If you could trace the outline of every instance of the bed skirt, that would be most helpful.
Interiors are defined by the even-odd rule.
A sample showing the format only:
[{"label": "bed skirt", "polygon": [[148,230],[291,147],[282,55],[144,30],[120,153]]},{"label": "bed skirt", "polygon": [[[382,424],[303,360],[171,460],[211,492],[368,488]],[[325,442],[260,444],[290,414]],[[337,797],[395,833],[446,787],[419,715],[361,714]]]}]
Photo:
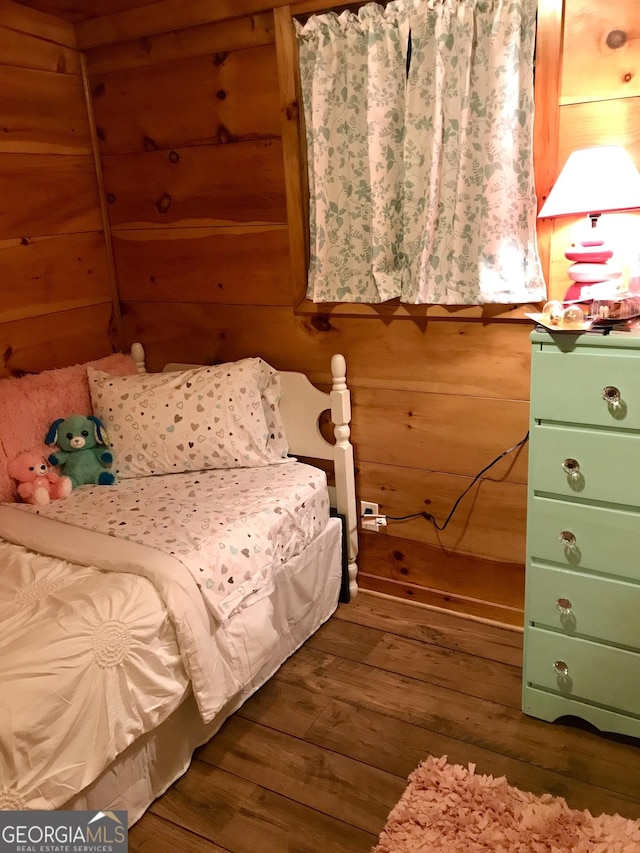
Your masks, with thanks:
[{"label": "bed skirt", "polygon": [[327,526],[303,552],[280,567],[271,596],[241,611],[225,625],[224,630],[251,639],[253,623],[264,627],[265,616],[271,620],[273,643],[256,651],[254,672],[248,672],[244,688],[236,694],[209,724],[203,723],[191,690],[173,713],[157,728],[137,739],[90,785],[63,805],[61,809],[127,810],[129,826],[134,824],[157,797],[161,795],[188,769],[194,750],[209,740],[220,728],[225,720],[274,674],[284,661],[304,643],[336,610],[342,579],[342,525],[339,518],[331,518]]}]

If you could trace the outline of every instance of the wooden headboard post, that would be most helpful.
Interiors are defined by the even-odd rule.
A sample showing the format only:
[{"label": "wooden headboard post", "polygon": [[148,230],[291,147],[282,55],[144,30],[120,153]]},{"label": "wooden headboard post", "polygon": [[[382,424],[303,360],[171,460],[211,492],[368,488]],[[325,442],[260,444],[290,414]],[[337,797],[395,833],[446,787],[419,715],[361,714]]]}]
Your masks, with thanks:
[{"label": "wooden headboard post", "polygon": [[131,345],[131,355],[136,365],[139,374],[146,373],[145,356],[143,344],[136,342]]},{"label": "wooden headboard post", "polygon": [[351,598],[357,594],[357,581],[358,523],[355,484],[354,453],[350,438],[351,404],[349,391],[346,384],[346,360],[341,354],[335,354],[331,360],[331,366],[333,382],[330,395],[331,403],[331,415],[334,426],[334,434],[336,442],[334,450],[334,465],[336,488],[336,510],[346,517],[346,526],[349,590]]}]

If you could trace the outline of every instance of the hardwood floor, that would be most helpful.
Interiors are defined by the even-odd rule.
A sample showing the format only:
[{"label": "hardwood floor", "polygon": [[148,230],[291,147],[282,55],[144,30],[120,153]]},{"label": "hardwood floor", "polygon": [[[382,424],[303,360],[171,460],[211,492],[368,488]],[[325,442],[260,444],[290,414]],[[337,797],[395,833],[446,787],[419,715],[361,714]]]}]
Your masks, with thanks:
[{"label": "hardwood floor", "polygon": [[564,796],[572,807],[640,819],[640,741],[600,734],[575,721],[551,724],[527,717],[520,712],[521,633],[463,619],[455,615],[363,592],[350,605],[343,606],[224,726],[217,736],[197,751],[189,771],[130,829],[130,853],[328,853],[369,851],[405,787],[408,774],[429,754],[448,756],[450,763],[475,763],[479,772],[505,777],[523,790]]}]

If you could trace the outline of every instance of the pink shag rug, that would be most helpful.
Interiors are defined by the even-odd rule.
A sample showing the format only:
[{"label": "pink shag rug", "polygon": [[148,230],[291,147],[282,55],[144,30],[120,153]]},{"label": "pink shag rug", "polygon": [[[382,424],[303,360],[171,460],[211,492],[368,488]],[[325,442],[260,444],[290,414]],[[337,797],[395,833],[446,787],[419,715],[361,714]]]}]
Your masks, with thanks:
[{"label": "pink shag rug", "polygon": [[391,812],[373,853],[491,853],[640,853],[640,822],[609,815],[592,816],[590,812],[570,809],[564,799],[547,794],[537,796],[510,786],[505,779],[475,773],[475,766],[449,765],[446,756],[439,758],[430,757],[409,776],[409,784],[400,800]]}]

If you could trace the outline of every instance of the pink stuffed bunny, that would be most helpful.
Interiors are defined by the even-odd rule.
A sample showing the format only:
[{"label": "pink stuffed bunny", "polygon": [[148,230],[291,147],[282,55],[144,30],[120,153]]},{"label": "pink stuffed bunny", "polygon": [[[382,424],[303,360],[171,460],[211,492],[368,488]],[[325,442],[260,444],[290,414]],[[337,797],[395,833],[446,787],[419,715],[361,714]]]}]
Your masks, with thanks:
[{"label": "pink stuffed bunny", "polygon": [[8,474],[19,483],[17,489],[21,498],[26,502],[37,505],[47,504],[54,499],[67,497],[72,492],[72,484],[69,477],[60,475],[56,470],[48,466],[43,454],[40,450],[33,450],[22,453],[8,464]]}]

